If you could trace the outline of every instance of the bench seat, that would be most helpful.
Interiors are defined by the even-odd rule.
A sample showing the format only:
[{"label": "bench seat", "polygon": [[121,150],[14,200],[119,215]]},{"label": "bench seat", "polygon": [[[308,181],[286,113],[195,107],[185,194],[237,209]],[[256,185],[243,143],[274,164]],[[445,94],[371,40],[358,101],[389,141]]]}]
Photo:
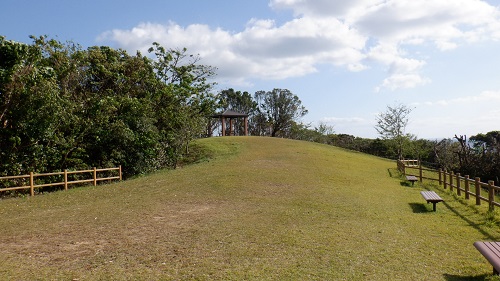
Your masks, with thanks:
[{"label": "bench seat", "polygon": [[473,244],[476,248],[488,261],[493,267],[493,274],[494,274],[498,275],[500,270],[500,242],[476,242]]},{"label": "bench seat", "polygon": [[433,205],[433,210],[435,213],[436,209],[436,203],[442,202],[443,200],[442,198],[433,191],[421,191],[421,194],[423,197],[427,202],[428,203],[432,203]]},{"label": "bench seat", "polygon": [[411,182],[413,187],[414,183],[414,182],[418,181],[418,178],[416,176],[412,175],[407,175],[406,178],[406,180]]}]

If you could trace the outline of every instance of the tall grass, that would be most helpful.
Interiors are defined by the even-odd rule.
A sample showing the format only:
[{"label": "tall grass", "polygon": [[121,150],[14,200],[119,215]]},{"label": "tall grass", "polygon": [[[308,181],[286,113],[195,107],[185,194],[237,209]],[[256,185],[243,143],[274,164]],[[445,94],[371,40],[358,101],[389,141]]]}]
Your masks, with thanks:
[{"label": "tall grass", "polygon": [[[81,188],[30,198],[19,198],[0,201],[2,244],[0,251],[0,276],[6,279],[23,280],[348,280],[482,280],[489,277],[492,268],[471,244],[476,240],[500,240],[497,223],[483,213],[435,186],[417,184],[413,187],[407,187],[397,173],[395,162],[319,144],[272,138],[244,137],[223,137],[196,141],[193,152],[199,159],[198,163],[107,186]],[[436,190],[445,200],[434,213],[418,193],[424,189]]]}]

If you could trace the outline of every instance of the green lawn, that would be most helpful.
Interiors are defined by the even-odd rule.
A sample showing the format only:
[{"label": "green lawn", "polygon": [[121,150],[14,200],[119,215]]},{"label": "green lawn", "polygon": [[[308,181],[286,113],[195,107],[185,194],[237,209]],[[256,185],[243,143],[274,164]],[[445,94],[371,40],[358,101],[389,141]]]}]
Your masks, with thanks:
[{"label": "green lawn", "polygon": [[[2,242],[0,249],[0,280],[13,280],[479,280],[490,279],[492,268],[473,246],[473,242],[481,240],[500,240],[500,234],[496,217],[487,216],[484,208],[478,208],[435,186],[417,184],[413,187],[405,185],[396,170],[395,162],[319,144],[273,138],[245,137],[225,137],[199,140],[191,150],[197,152],[209,149],[210,153],[196,164],[106,186],[78,188],[27,198],[0,200]],[[427,205],[419,193],[425,189],[436,190],[446,202],[437,204],[437,213],[432,212],[432,204]]]}]

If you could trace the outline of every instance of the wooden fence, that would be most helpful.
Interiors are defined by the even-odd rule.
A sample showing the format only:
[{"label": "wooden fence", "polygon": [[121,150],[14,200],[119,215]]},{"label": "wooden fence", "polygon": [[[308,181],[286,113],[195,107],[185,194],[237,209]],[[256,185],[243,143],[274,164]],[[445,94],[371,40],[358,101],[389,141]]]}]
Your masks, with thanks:
[{"label": "wooden fence", "polygon": [[[122,168],[120,166],[115,168],[110,168],[100,169],[94,168],[89,170],[71,171],[64,170],[63,172],[45,173],[36,174],[32,172],[28,175],[10,176],[0,177],[0,181],[8,180],[29,183],[24,185],[4,188],[0,188],[0,192],[5,191],[10,191],[30,189],[30,195],[34,197],[35,189],[44,187],[63,186],[66,191],[69,185],[73,184],[92,183],[95,187],[99,181],[114,180],[122,180]],[[50,177],[62,177],[62,181],[39,184],[35,183],[37,178]],[[87,179],[81,179],[68,180],[68,176],[79,175],[84,175],[87,174]],[[102,173],[105,172],[110,172],[117,175],[108,176],[110,173],[103,177],[98,177],[98,173]],[[88,178],[90,173],[92,173],[92,178]]]},{"label": "wooden fence", "polygon": [[[469,200],[471,197],[475,198],[476,205],[481,205],[482,200],[483,201],[487,202],[490,210],[493,210],[495,206],[500,206],[500,202],[495,201],[495,195],[500,191],[500,187],[494,185],[494,181],[490,181],[487,183],[481,182],[480,178],[476,177],[473,179],[468,175],[461,176],[460,173],[449,172],[441,169],[437,170],[424,168],[418,160],[398,160],[398,170],[405,175],[410,173],[418,178],[421,183],[425,179],[438,182],[445,190],[449,188],[451,192],[456,190],[457,195],[461,197],[463,192],[465,199]],[[487,193],[483,195],[482,192]]]}]

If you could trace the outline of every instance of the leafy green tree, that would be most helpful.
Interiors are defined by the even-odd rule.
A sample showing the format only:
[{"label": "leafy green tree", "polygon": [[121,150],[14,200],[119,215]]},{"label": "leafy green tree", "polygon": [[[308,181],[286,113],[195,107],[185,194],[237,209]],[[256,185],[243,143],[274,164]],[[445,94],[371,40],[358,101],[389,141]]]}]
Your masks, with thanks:
[{"label": "leafy green tree", "polygon": [[0,115],[0,142],[1,150],[0,157],[2,173],[9,174],[17,174],[32,170],[42,172],[53,167],[53,163],[58,163],[60,159],[56,149],[54,149],[55,144],[61,135],[59,129],[60,120],[64,118],[65,103],[60,97],[56,78],[53,69],[45,64],[42,49],[36,45],[28,45],[6,40],[1,37],[0,42]]},{"label": "leafy green tree", "polygon": [[492,131],[485,134],[480,134],[470,137],[469,140],[471,142],[476,160],[475,163],[476,167],[475,170],[481,172],[475,175],[492,180],[498,183],[500,180],[500,131]]},{"label": "leafy green tree", "polygon": [[367,153],[381,157],[392,158],[394,158],[394,156],[388,155],[389,150],[390,151],[388,142],[389,141],[378,138],[369,142],[366,152]]},{"label": "leafy green tree", "polygon": [[334,127],[323,122],[320,122],[317,127],[314,128],[314,132],[316,133],[316,136],[314,140],[315,142],[324,143],[328,143],[329,136],[333,135],[335,131],[334,132]]},{"label": "leafy green tree", "polygon": [[311,129],[311,125],[301,123],[293,122],[290,132],[285,133],[284,137],[292,139],[302,140],[307,141],[327,144],[329,142],[330,138],[334,131],[332,126],[327,125],[324,123],[320,123],[318,126]]},{"label": "leafy green tree", "polygon": [[130,55],[124,50],[116,50],[106,46],[94,46],[84,50],[78,45],[71,42],[63,44],[46,36],[32,37],[34,44],[24,44],[0,38],[0,173],[12,175],[31,171],[42,172],[63,169],[76,169],[122,165],[125,176],[144,173],[165,167],[174,167],[191,140],[206,135],[207,117],[216,111],[216,99],[210,92],[214,84],[208,81],[216,73],[214,68],[197,64],[200,58],[187,54],[186,50],[168,50],[155,43],[150,51],[155,53],[157,60],[152,60],[140,54]]},{"label": "leafy green tree", "polygon": [[242,113],[251,115],[257,108],[257,103],[253,99],[251,95],[247,92],[236,91],[231,88],[229,89],[221,91],[218,97],[219,101],[219,105],[222,110],[231,110]]},{"label": "leafy green tree", "polygon": [[159,138],[158,130],[154,125],[156,121],[151,98],[154,92],[158,90],[159,85],[150,62],[139,54],[132,57],[122,50],[117,50],[107,47],[90,47],[79,56],[80,71],[86,73],[83,81],[73,92],[74,98],[79,101],[74,109],[73,115],[75,119],[73,123],[77,127],[73,134],[79,138],[74,142],[78,155],[69,155],[79,157],[83,162],[93,166],[111,166],[122,165],[125,176],[148,172],[155,169],[149,163],[156,157],[157,145]]},{"label": "leafy green tree", "polygon": [[256,112],[249,117],[249,131],[250,135],[255,136],[265,136],[269,135],[270,122],[269,121],[265,113],[264,113],[259,109],[257,109]]},{"label": "leafy green tree", "polygon": [[472,143],[472,144],[477,151],[484,154],[491,152],[495,154],[500,155],[500,131],[492,131],[485,134],[480,134],[473,136],[472,135],[469,139]]},{"label": "leafy green tree", "polygon": [[200,57],[188,54],[185,48],[181,50],[167,49],[155,42],[148,52],[155,54],[156,59],[153,63],[154,70],[159,81],[163,82],[165,86],[155,96],[155,112],[158,117],[157,127],[161,135],[161,155],[165,155],[166,164],[170,166],[175,167],[184,150],[187,150],[189,142],[194,138],[206,135],[206,125],[209,121],[209,116],[215,113],[216,105],[216,98],[210,93],[215,83],[209,81],[215,74],[216,69],[210,66],[198,64]]},{"label": "leafy green tree", "polygon": [[289,131],[284,131],[281,137],[292,139],[307,141],[313,141],[317,138],[318,134],[316,131],[310,129],[310,126],[307,125],[302,123],[292,122],[292,125]]},{"label": "leafy green tree", "polygon": [[287,89],[275,89],[267,92],[263,91],[256,92],[254,96],[255,100],[259,106],[260,113],[265,117],[265,122],[262,126],[268,126],[270,133],[269,133],[271,137],[284,136],[291,131],[293,124],[308,113],[307,109],[302,104],[301,100],[295,95]]}]

